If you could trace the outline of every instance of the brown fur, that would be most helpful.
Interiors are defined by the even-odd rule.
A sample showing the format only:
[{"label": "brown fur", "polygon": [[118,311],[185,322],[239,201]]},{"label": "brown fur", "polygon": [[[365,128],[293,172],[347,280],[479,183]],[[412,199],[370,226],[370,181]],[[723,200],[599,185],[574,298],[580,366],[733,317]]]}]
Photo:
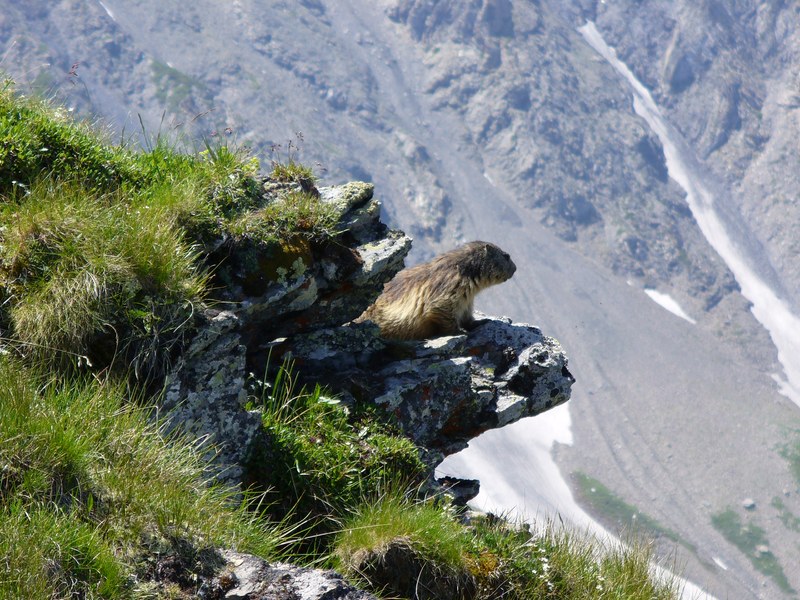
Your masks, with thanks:
[{"label": "brown fur", "polygon": [[493,244],[475,240],[446,253],[429,262],[402,271],[384,287],[383,293],[356,321],[371,321],[379,325],[382,337],[394,339],[420,339],[461,333],[474,323],[473,304],[475,296],[484,289],[507,280],[514,274],[516,268],[509,255]]}]

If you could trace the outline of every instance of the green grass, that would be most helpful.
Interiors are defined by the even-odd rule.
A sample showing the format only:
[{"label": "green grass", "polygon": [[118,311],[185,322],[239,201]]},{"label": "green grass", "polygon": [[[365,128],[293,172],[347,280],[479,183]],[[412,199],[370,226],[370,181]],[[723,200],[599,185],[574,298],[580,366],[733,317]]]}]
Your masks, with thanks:
[{"label": "green grass", "polygon": [[293,190],[311,177],[309,170],[293,162],[273,168],[280,171],[284,188],[268,192],[259,180],[259,160],[229,146],[207,144],[201,152],[184,153],[164,137],[143,140],[146,150],[110,145],[96,126],[72,121],[64,110],[14,93],[14,85],[7,81],[0,90],[0,323],[12,346],[29,359],[66,372],[92,365],[101,370],[115,365],[132,372],[140,380],[158,381],[193,328],[193,315],[204,308],[212,290],[226,279],[219,263],[237,252],[256,253],[284,238],[320,242],[337,237],[337,212],[310,193]]},{"label": "green grass", "polygon": [[0,509],[0,556],[9,567],[8,574],[0,580],[0,594],[4,598],[63,598],[79,596],[105,598],[124,597],[127,571],[114,555],[113,549],[106,543],[97,527],[72,515],[39,507],[27,508],[20,501]]},{"label": "green grass", "polygon": [[374,499],[357,505],[346,519],[334,542],[333,560],[336,567],[349,576],[357,576],[359,564],[364,554],[383,551],[393,540],[404,540],[417,551],[419,555],[439,569],[467,569],[467,557],[464,551],[468,546],[469,539],[466,529],[454,519],[452,515],[434,502],[417,501],[405,494],[390,490]]},{"label": "green grass", "polygon": [[[417,449],[410,440],[385,423],[373,409],[351,409],[327,395],[318,387],[313,390],[298,389],[290,369],[281,367],[273,384],[252,400],[254,405],[261,407],[264,427],[268,441],[252,462],[250,470],[253,483],[268,491],[267,497],[272,503],[277,518],[293,513],[316,522],[315,532],[320,535],[336,529],[338,521],[364,497],[390,482],[398,486],[412,486],[420,482],[425,470]],[[323,547],[330,541],[322,536],[318,544]]]},{"label": "green grass", "polygon": [[301,163],[297,159],[304,141],[303,132],[296,132],[294,140],[288,139],[284,153],[282,144],[273,144],[270,149],[270,160],[272,168],[270,174],[270,179],[280,183],[298,183],[305,190],[309,189],[317,180],[311,168]]},{"label": "green grass", "polygon": [[761,551],[759,547],[769,548],[764,529],[752,522],[744,524],[739,516],[731,507],[723,511],[712,516],[712,524],[725,538],[749,558],[754,567],[760,572],[772,578],[781,589],[787,592],[794,592],[790,585],[780,564],[770,551]]},{"label": "green grass", "polygon": [[286,162],[273,162],[270,178],[279,182],[297,182],[307,186],[316,182],[316,177],[310,167],[297,162],[293,158],[289,158]]},{"label": "green grass", "polygon": [[652,544],[644,542],[639,538],[627,539],[624,544],[608,547],[589,534],[582,534],[552,522],[545,525],[542,532],[531,534],[527,527],[514,527],[496,519],[484,519],[475,524],[477,568],[483,598],[537,599],[554,598],[616,598],[628,600],[644,599],[671,599],[679,597],[679,584],[672,579],[657,580],[653,577],[651,569],[654,559]]},{"label": "green grass", "polygon": [[[198,261],[198,251],[185,241],[180,230],[164,216],[154,213],[144,215],[109,196],[95,195],[73,185],[44,179],[32,185],[29,193],[0,206],[0,221],[7,224],[0,249],[0,283],[8,301],[6,317],[22,354],[58,366],[75,365],[84,357],[103,365],[111,364],[119,354],[138,371],[163,372],[162,363],[174,346],[181,341],[194,310],[204,302],[207,276]],[[119,342],[110,347],[102,341],[112,339]]]},{"label": "green grass", "polygon": [[191,440],[167,439],[145,410],[125,402],[122,387],[94,382],[64,386],[38,379],[18,364],[0,357],[0,561],[8,568],[0,580],[0,598],[51,598],[54,591],[61,597],[72,596],[114,598],[130,597],[133,590],[129,576],[144,578],[144,560],[153,553],[184,554],[209,547],[231,547],[272,559],[280,554],[281,546],[289,542],[287,530],[274,526],[236,502],[231,491],[208,483],[202,449]]},{"label": "green grass", "polygon": [[488,600],[498,598],[525,600],[572,598],[615,598],[629,600],[675,599],[679,596],[679,584],[673,579],[656,580],[652,574],[653,553],[651,545],[635,539],[609,548],[590,535],[581,535],[563,527],[549,524],[540,532],[533,534],[527,526],[515,526],[493,516],[473,518],[469,527],[459,523],[450,512],[435,503],[416,501],[396,492],[386,494],[360,505],[345,522],[335,540],[330,563],[337,569],[377,592],[381,590],[381,577],[375,574],[372,566],[391,543],[399,541],[411,548],[423,565],[419,570],[424,585],[435,585],[435,580],[445,578],[451,588],[454,582],[470,581],[471,597]]},{"label": "green grass", "polygon": [[75,122],[63,108],[51,107],[39,100],[19,97],[14,92],[13,82],[6,80],[0,87],[0,195],[6,196],[14,192],[22,193],[38,178],[48,173],[68,174],[70,178],[78,174],[86,187],[92,190],[105,190],[117,187],[126,182],[135,185],[142,183],[144,175],[129,152],[120,152],[101,142],[95,126]]},{"label": "green grass", "polygon": [[309,240],[321,240],[332,237],[340,216],[333,205],[321,203],[314,195],[307,192],[292,190],[260,209],[243,214],[239,219],[232,223],[231,230],[237,237],[274,241],[284,241],[299,237]]},{"label": "green grass", "polygon": [[475,587],[465,549],[469,547],[470,536],[463,526],[458,523],[449,512],[431,501],[421,501],[395,490],[389,490],[372,500],[363,502],[351,511],[334,541],[331,562],[335,569],[368,589],[394,597],[412,597],[421,599],[471,597],[466,591]]}]

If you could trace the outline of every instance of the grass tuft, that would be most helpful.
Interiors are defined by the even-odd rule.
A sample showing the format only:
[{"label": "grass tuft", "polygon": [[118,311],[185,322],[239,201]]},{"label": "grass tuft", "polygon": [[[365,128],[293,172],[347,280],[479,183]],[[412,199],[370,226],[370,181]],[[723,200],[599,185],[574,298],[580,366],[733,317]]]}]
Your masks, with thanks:
[{"label": "grass tuft", "polygon": [[348,576],[357,577],[365,555],[384,552],[391,542],[402,540],[413,548],[419,556],[436,566],[438,570],[463,571],[467,569],[467,558],[463,550],[468,546],[468,536],[463,526],[454,519],[453,515],[432,501],[425,502],[416,500],[406,494],[394,490],[383,493],[373,500],[367,500],[353,509],[336,536],[332,557],[335,567]]},{"label": "grass tuft", "polygon": [[125,597],[126,572],[96,526],[82,521],[71,514],[49,510],[42,507],[26,508],[22,502],[16,502],[0,508],[0,553],[10,574],[0,580],[0,594],[5,598],[32,599],[84,597],[110,598]]},{"label": "grass tuft", "polygon": [[51,106],[43,100],[21,97],[15,93],[13,84],[7,80],[0,88],[0,195],[7,196],[15,191],[24,190],[39,178],[49,173],[79,174],[86,188],[97,191],[117,187],[126,182],[136,185],[141,183],[142,175],[130,153],[118,151],[104,144],[96,125],[76,123],[66,109]]},{"label": "grass tuft", "polygon": [[311,168],[302,164],[296,162],[291,158],[286,163],[277,162],[273,163],[273,167],[270,173],[270,178],[277,182],[286,183],[299,183],[303,188],[312,186],[316,181],[316,177]]},{"label": "grass tuft", "polygon": [[252,399],[253,405],[261,407],[263,424],[268,441],[251,463],[250,473],[254,484],[269,491],[267,498],[274,501],[272,508],[277,519],[293,513],[315,521],[314,533],[324,537],[318,538],[317,546],[325,547],[330,541],[324,535],[336,530],[338,520],[346,515],[365,495],[389,482],[404,486],[421,483],[425,468],[413,443],[380,419],[373,409],[348,408],[340,401],[327,395],[318,387],[310,391],[298,388],[290,368],[286,365],[279,370],[273,383],[262,388],[262,393]]},{"label": "grass tuft", "polygon": [[[653,545],[634,537],[623,544],[606,545],[595,538],[551,523],[535,534],[526,526],[516,526],[494,516],[473,517],[469,526],[462,525],[446,510],[432,502],[420,502],[400,493],[389,493],[360,505],[345,522],[336,537],[331,555],[331,564],[348,576],[360,581],[374,591],[380,591],[384,581],[397,581],[396,576],[380,572],[381,557],[393,543],[400,542],[411,548],[420,565],[418,569],[419,586],[432,592],[434,597],[441,597],[442,589],[437,588],[437,580],[444,578],[450,587],[461,581],[461,591],[452,596],[483,599],[506,598],[512,600],[526,600],[562,598],[624,598],[628,600],[671,600],[681,595],[677,581],[666,576],[656,576],[653,571]],[[384,569],[397,568],[386,563]]]},{"label": "grass tuft", "polygon": [[94,382],[41,386],[29,372],[5,358],[0,358],[0,560],[11,575],[0,578],[0,598],[50,598],[56,589],[59,596],[126,597],[130,575],[146,578],[145,559],[154,553],[186,553],[188,549],[227,547],[273,559],[292,543],[294,533],[287,527],[268,523],[252,509],[257,497],[238,504],[233,490],[213,485],[206,479],[204,454],[208,449],[185,439],[166,436],[145,410],[123,401],[122,387]]},{"label": "grass tuft", "polygon": [[609,547],[590,534],[583,534],[551,522],[543,525],[540,532],[532,533],[527,526],[515,526],[492,516],[476,520],[473,524],[473,570],[479,582],[480,598],[538,599],[563,598],[624,598],[628,600],[674,599],[681,595],[677,580],[656,577],[653,572],[653,545],[634,537],[621,544],[617,543]]},{"label": "grass tuft", "polygon": [[0,220],[7,224],[0,252],[0,282],[8,299],[7,320],[23,354],[51,367],[76,366],[76,358],[85,357],[104,365],[111,364],[117,354],[121,354],[140,371],[162,372],[172,347],[182,339],[195,306],[203,303],[207,277],[198,261],[198,252],[184,240],[182,232],[157,212],[132,211],[112,197],[95,195],[75,185],[44,179],[32,185],[29,193],[0,207]]},{"label": "grass tuft", "polygon": [[232,226],[233,233],[244,238],[251,238],[270,241],[290,240],[296,237],[319,241],[336,236],[336,227],[340,215],[333,205],[322,202],[313,193],[291,190],[259,210],[243,214]]},{"label": "grass tuft", "polygon": [[303,132],[296,132],[294,140],[288,140],[284,156],[281,156],[282,145],[276,143],[271,146],[271,161],[272,168],[269,178],[274,181],[281,183],[294,183],[299,185],[302,189],[307,191],[314,187],[317,178],[311,168],[297,161],[297,157],[304,142]]}]

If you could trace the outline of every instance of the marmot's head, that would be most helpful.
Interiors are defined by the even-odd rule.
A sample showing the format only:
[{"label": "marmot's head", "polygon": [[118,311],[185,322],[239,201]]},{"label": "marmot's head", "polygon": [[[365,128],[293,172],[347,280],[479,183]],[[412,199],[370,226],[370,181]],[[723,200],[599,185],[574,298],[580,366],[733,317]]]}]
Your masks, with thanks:
[{"label": "marmot's head", "polygon": [[459,249],[463,253],[464,261],[462,269],[462,274],[473,279],[483,287],[501,283],[511,278],[516,271],[516,267],[511,259],[510,255],[494,244],[481,241],[474,241],[466,244]]}]

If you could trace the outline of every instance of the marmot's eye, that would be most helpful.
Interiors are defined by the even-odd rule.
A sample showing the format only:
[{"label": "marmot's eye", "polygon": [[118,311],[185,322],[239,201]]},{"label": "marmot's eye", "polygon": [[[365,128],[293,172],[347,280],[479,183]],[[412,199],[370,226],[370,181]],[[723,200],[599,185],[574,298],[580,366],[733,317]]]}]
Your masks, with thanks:
[{"label": "marmot's eye", "polygon": [[507,253],[503,253],[504,258],[508,260],[510,260],[510,255]]}]

